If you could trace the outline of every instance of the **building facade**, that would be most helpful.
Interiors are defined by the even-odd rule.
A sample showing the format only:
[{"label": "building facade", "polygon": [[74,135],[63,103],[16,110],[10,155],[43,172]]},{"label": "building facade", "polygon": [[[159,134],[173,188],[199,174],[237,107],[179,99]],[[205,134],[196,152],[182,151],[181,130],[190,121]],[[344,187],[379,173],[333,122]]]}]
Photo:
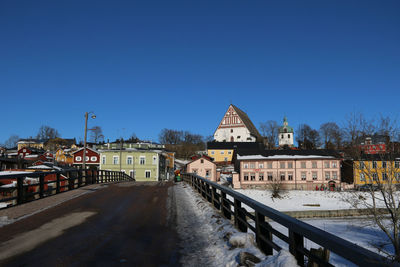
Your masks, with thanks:
[{"label": "building facade", "polygon": [[216,130],[214,133],[214,140],[217,142],[253,142],[262,141],[261,136],[258,131],[245,112],[244,112],[237,107],[231,104],[228,109]]},{"label": "building facade", "polygon": [[100,152],[100,170],[121,171],[136,179],[136,181],[158,181],[166,178],[166,157],[162,155],[162,151],[128,149],[123,150],[104,150]]},{"label": "building facade", "polygon": [[[97,169],[100,163],[100,156],[99,152],[90,148],[86,148],[86,159],[85,164],[90,168],[95,168]],[[82,148],[74,152],[73,153],[73,165],[77,167],[82,167],[83,163],[83,157],[84,149]]]},{"label": "building facade", "polygon": [[375,185],[396,184],[400,184],[400,156],[390,158],[386,156],[372,154],[374,155],[367,155],[361,159],[353,161],[354,185],[356,188],[365,185]]},{"label": "building facade", "polygon": [[273,183],[279,183],[285,189],[312,190],[323,187],[339,187],[341,182],[340,159],[333,156],[315,155],[311,154],[307,155],[294,155],[288,152],[288,155],[252,155],[242,156],[238,155],[239,171],[237,175],[233,177],[233,184],[234,188],[250,188],[254,187],[267,188]]},{"label": "building facade", "polygon": [[209,157],[205,156],[200,156],[202,157],[195,157],[191,162],[187,164],[186,169],[187,173],[194,173],[211,181],[215,182],[218,180],[217,177],[217,170],[216,165]]}]

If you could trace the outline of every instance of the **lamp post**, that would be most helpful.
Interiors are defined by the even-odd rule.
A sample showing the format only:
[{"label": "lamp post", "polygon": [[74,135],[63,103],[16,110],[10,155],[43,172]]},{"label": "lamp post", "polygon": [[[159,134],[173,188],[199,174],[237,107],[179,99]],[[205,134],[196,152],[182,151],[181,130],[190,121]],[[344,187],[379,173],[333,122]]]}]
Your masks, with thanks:
[{"label": "lamp post", "polygon": [[90,117],[95,120],[96,116],[93,112],[85,112],[85,125],[84,140],[84,144],[83,159],[83,163],[82,168],[85,169],[86,169],[86,154],[87,138],[87,127],[88,117],[90,113],[94,114]]}]

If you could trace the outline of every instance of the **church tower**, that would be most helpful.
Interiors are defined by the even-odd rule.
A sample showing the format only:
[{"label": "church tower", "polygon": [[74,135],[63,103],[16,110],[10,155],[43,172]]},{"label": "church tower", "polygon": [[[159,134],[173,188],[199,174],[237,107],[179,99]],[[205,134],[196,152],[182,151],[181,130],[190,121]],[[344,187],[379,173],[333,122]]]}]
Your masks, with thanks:
[{"label": "church tower", "polygon": [[279,128],[279,146],[281,147],[286,146],[293,147],[294,143],[294,132],[292,127],[288,126],[288,124],[286,116],[285,115],[283,122],[283,126]]}]

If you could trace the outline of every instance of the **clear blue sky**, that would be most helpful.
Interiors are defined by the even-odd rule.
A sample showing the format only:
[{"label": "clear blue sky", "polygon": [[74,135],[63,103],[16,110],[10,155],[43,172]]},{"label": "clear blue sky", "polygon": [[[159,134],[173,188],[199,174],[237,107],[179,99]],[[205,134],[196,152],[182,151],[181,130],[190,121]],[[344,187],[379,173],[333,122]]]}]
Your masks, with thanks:
[{"label": "clear blue sky", "polygon": [[139,138],[157,141],[160,130],[166,128],[187,130],[207,136],[211,136],[231,102],[246,112],[258,128],[260,122],[270,120],[281,121],[286,113],[290,124],[296,129],[299,123],[306,123],[315,128],[328,121],[343,122],[350,112],[363,112],[368,118],[381,114],[397,117],[400,109],[400,1],[353,1],[349,0],[337,1],[234,1],[207,0],[195,1],[81,1],[26,1],[4,0],[0,3],[0,96],[2,113],[0,127],[0,144],[13,134],[23,137],[35,136],[41,125],[48,125],[57,129],[64,138],[83,138],[84,116],[85,111],[95,111],[97,119],[89,121],[89,126],[100,125],[107,139],[111,139],[136,133]]}]

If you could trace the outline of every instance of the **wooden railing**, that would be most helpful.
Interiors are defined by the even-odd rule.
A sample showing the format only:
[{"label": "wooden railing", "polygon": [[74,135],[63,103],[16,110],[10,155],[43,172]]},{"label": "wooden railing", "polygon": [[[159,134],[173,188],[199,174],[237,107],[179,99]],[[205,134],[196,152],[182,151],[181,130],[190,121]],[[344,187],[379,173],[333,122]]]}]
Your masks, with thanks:
[{"label": "wooden railing", "polygon": [[[224,217],[233,221],[236,228],[243,232],[247,232],[249,229],[255,233],[257,246],[267,255],[273,255],[273,250],[279,251],[283,248],[274,241],[278,238],[288,244],[289,251],[296,258],[297,262],[300,266],[304,266],[306,257],[311,261],[316,263],[320,266],[333,266],[329,261],[313,253],[305,247],[304,242],[305,238],[351,262],[360,266],[399,266],[399,264],[390,262],[380,255],[320,229],[298,220],[260,203],[227,187],[225,187],[194,174],[182,174],[183,180],[189,184],[217,209],[220,210]],[[275,222],[287,228],[288,234],[280,232],[273,228],[267,219]],[[242,204],[254,210],[254,213],[245,209]]]},{"label": "wooden railing", "polygon": [[[7,203],[6,207],[22,204],[34,200],[43,198],[52,195],[71,190],[92,184],[99,183],[104,183],[122,181],[134,181],[135,179],[124,173],[116,171],[96,170],[68,169],[69,170],[18,173],[19,174],[1,175],[0,178],[0,183],[4,184],[0,189],[0,203]],[[8,183],[12,182],[13,184],[4,185],[6,179]]]}]

